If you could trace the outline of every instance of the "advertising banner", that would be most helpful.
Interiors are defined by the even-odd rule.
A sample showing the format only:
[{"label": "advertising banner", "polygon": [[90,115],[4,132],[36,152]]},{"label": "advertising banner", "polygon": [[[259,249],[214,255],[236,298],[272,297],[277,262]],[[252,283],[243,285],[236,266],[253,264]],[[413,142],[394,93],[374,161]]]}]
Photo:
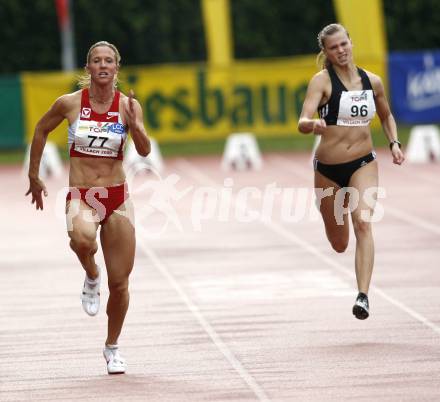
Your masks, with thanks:
[{"label": "advertising banner", "polygon": [[435,51],[417,52],[394,52],[389,55],[389,75],[391,96],[394,115],[399,122],[411,124],[438,124],[440,121],[440,50]]},{"label": "advertising banner", "polygon": [[[22,73],[21,76],[25,122],[26,143],[30,143],[34,132],[35,127],[40,118],[44,115],[59,96],[77,90],[75,79],[75,74],[58,72],[56,73],[30,73]],[[65,121],[50,134],[49,141],[53,142],[63,148],[67,148],[67,133],[68,123]]]},{"label": "advertising banner", "polygon": [[23,147],[25,143],[24,138],[22,103],[21,83],[18,76],[4,76],[0,78],[0,90],[2,95],[0,99],[0,118],[2,122],[0,129],[0,149],[11,149]]},{"label": "advertising banner", "polygon": [[[315,56],[304,56],[290,59],[259,61],[237,61],[228,67],[208,67],[204,64],[168,65],[153,67],[131,67],[123,68],[120,74],[120,90],[126,94],[132,88],[143,109],[145,126],[149,134],[159,142],[175,142],[224,138],[234,132],[251,132],[257,135],[268,136],[291,135],[297,132],[297,124],[309,80],[318,71],[315,61]],[[75,74],[51,73],[24,73],[22,77],[28,142],[31,137],[36,123],[58,96],[76,90]],[[67,146],[67,124],[64,123],[50,135],[51,140],[61,146]]]}]

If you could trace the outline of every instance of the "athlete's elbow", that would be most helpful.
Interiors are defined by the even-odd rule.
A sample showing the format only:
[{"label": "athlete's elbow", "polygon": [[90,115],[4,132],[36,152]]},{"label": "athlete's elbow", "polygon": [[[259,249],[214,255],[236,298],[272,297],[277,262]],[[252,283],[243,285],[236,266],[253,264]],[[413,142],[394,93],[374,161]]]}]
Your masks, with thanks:
[{"label": "athlete's elbow", "polygon": [[137,149],[137,153],[141,156],[143,157],[147,157],[150,153],[150,148],[145,148],[141,149]]},{"label": "athlete's elbow", "polygon": [[39,122],[35,125],[34,138],[37,138],[46,139],[50,132],[50,128],[49,130],[43,123]]}]

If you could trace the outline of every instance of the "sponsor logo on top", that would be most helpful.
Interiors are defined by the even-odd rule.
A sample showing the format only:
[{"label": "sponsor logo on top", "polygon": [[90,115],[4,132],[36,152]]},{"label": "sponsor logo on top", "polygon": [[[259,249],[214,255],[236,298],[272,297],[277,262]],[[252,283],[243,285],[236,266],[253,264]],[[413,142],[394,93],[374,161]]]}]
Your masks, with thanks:
[{"label": "sponsor logo on top", "polygon": [[96,122],[96,125],[92,125],[88,126],[89,131],[95,133],[109,133],[109,132],[117,134],[124,134],[125,130],[125,126],[124,125],[119,123],[101,122]]},{"label": "sponsor logo on top", "polygon": [[81,117],[88,118],[90,118],[91,114],[91,108],[89,108],[83,107],[81,111]]},{"label": "sponsor logo on top", "polygon": [[110,123],[106,123],[96,122],[96,127],[95,125],[91,125],[89,126],[89,130],[90,132],[99,133],[106,133],[110,130],[109,129],[108,127]]},{"label": "sponsor logo on top", "polygon": [[360,95],[356,95],[352,96],[351,97],[352,102],[357,102],[369,100],[368,99],[367,91],[363,91]]},{"label": "sponsor logo on top", "polygon": [[119,112],[115,112],[109,111],[111,112],[107,112],[107,117],[105,118],[109,119],[116,116],[119,116]]},{"label": "sponsor logo on top", "polygon": [[115,123],[109,126],[109,131],[110,131],[117,134],[123,134],[125,131],[125,127],[123,124],[117,123]]}]

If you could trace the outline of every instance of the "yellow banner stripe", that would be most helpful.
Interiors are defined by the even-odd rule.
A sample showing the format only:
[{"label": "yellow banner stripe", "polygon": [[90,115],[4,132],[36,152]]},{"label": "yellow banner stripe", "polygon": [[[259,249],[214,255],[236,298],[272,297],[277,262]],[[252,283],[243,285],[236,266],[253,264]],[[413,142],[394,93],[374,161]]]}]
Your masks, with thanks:
[{"label": "yellow banner stripe", "polygon": [[379,75],[383,80],[386,86],[387,80],[387,50],[382,0],[334,0],[334,5],[338,20],[346,28],[349,33],[354,45],[353,52],[356,64]]},{"label": "yellow banner stripe", "polygon": [[221,66],[229,65],[232,61],[233,57],[232,36],[231,32],[230,13],[230,5],[229,0],[202,0],[202,8],[204,23],[205,37],[208,56],[208,61],[210,65]]}]

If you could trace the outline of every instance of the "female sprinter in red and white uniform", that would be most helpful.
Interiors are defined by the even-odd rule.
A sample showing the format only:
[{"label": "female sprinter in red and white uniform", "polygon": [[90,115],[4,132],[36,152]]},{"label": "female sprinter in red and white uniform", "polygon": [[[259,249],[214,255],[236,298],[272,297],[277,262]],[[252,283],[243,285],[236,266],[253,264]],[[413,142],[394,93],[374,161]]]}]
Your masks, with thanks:
[{"label": "female sprinter in red and white uniform", "polygon": [[132,91],[127,97],[116,89],[118,71],[120,64],[120,54],[115,46],[103,40],[91,46],[87,55],[86,74],[79,83],[84,89],[59,97],[36,126],[30,153],[29,180],[31,184],[26,195],[31,194],[37,210],[43,208],[42,193],[47,196],[45,185],[38,176],[40,162],[47,137],[65,118],[69,121],[70,168],[69,183],[70,188],[66,202],[66,214],[70,246],[77,256],[86,274],[81,297],[84,311],[91,316],[98,314],[100,291],[100,268],[96,265],[94,256],[97,251],[97,230],[100,225],[100,240],[108,276],[109,296],[107,307],[108,329],[104,352],[109,374],[124,373],[126,368],[124,359],[120,356],[117,344],[129,303],[128,280],[134,263],[135,249],[135,235],[132,204],[128,194],[122,162],[124,145],[128,130],[138,153],[146,157],[150,151],[150,144],[144,127],[141,106],[133,97]]},{"label": "female sprinter in red and white uniform", "polygon": [[[338,252],[345,251],[349,238],[349,225],[346,213],[340,220],[336,215],[338,199],[335,192],[343,188],[350,187],[356,191],[360,201],[351,212],[356,241],[355,269],[359,294],[353,307],[353,313],[357,319],[366,319],[369,315],[368,291],[372,274],[374,258],[374,245],[370,221],[364,217],[370,217],[373,212],[378,183],[378,170],[369,125],[377,110],[383,129],[389,141],[393,162],[399,165],[405,160],[398,141],[396,124],[390,110],[381,79],[375,74],[365,71],[355,66],[352,55],[352,43],[345,28],[339,24],[330,24],[322,29],[318,36],[318,42],[324,61],[322,70],[313,77],[309,84],[298,126],[300,132],[321,135],[321,141],[316,151],[314,163],[315,175],[315,189],[324,190],[324,196],[320,201],[320,209],[323,219],[327,236],[334,250]],[[367,202],[365,195],[370,189],[374,189],[372,202]],[[319,119],[312,118],[318,109]]]}]

